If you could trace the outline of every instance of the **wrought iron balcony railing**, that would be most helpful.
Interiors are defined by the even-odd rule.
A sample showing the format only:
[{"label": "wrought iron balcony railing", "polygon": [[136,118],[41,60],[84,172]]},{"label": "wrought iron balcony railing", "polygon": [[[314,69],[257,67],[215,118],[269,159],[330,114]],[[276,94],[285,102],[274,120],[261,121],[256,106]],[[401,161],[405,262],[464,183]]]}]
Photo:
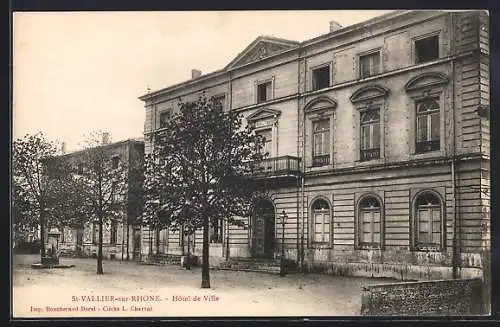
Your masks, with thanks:
[{"label": "wrought iron balcony railing", "polygon": [[367,161],[376,159],[380,158],[380,148],[374,148],[370,149],[367,149],[361,150],[361,161]]},{"label": "wrought iron balcony railing", "polygon": [[328,165],[330,162],[330,156],[328,153],[327,155],[323,155],[313,156],[312,165],[314,167],[319,167]]},{"label": "wrought iron balcony railing", "polygon": [[439,150],[440,148],[440,140],[433,140],[429,141],[421,141],[416,143],[416,149],[415,149],[417,153],[422,153]]},{"label": "wrought iron balcony railing", "polygon": [[297,175],[301,174],[300,173],[300,158],[291,156],[283,156],[279,157],[264,159],[256,164],[255,171],[254,175],[261,176],[263,175],[268,176]]}]

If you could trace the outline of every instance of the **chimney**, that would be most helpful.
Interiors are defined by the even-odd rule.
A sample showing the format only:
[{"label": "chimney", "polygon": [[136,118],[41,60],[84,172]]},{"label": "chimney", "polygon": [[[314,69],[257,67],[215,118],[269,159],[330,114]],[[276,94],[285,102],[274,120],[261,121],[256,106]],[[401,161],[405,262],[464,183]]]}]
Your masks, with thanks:
[{"label": "chimney", "polygon": [[62,142],[61,147],[61,152],[63,155],[66,154],[66,143],[64,142]]},{"label": "chimney", "polygon": [[109,140],[110,136],[108,132],[103,132],[102,135],[102,145],[105,145],[109,143]]},{"label": "chimney", "polygon": [[329,23],[330,29],[330,33],[334,32],[342,28],[342,27],[338,22],[334,21],[330,21]]},{"label": "chimney", "polygon": [[200,77],[202,73],[201,71],[196,69],[192,69],[191,71],[192,79],[194,79]]}]

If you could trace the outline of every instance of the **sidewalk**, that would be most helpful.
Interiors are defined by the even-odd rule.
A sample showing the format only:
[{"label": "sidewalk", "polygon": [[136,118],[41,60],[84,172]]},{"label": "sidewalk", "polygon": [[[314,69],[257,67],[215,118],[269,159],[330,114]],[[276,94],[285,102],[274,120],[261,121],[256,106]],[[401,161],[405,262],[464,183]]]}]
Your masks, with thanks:
[{"label": "sidewalk", "polygon": [[313,274],[306,275],[292,274],[283,277],[261,273],[210,270],[212,289],[201,289],[201,269],[185,270],[176,266],[152,266],[140,265],[134,262],[108,261],[103,262],[104,275],[96,275],[96,259],[84,259],[61,258],[61,264],[75,264],[75,268],[63,269],[31,269],[29,265],[37,260],[37,256],[18,255],[14,257],[13,278],[13,304],[14,317],[115,316],[312,316],[336,316],[359,315],[361,303],[361,289],[364,285],[392,282],[388,280],[328,276]]}]

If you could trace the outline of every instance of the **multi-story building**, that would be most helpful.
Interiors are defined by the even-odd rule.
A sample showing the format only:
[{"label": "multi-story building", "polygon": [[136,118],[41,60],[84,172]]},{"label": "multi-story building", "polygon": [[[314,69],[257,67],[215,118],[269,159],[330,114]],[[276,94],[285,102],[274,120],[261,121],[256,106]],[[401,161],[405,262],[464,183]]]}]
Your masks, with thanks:
[{"label": "multi-story building", "polygon": [[[247,227],[222,226],[210,247],[211,262],[228,257],[272,257],[281,252],[282,220],[283,212],[287,217],[284,226],[285,256],[307,269],[317,269],[351,275],[388,276],[403,278],[437,278],[451,276],[453,270],[464,275],[477,273],[481,265],[482,253],[490,248],[490,230],[489,31],[489,13],[482,11],[396,11],[344,28],[332,21],[328,33],[303,42],[260,36],[223,69],[204,75],[194,69],[191,80],[140,96],[145,103],[145,153],[149,152],[152,145],[149,137],[162,127],[162,121],[178,109],[178,98],[192,102],[204,90],[208,96],[220,97],[226,109],[243,113],[247,123],[266,137],[266,148],[272,156],[263,163],[266,173],[256,176],[266,186],[255,217],[244,218]],[[181,253],[186,243],[179,234],[166,231],[152,233],[145,228],[143,235],[142,253]],[[194,239],[195,253],[201,253],[201,230]]]},{"label": "multi-story building", "polygon": [[[103,257],[110,259],[138,259],[140,255],[140,217],[142,210],[142,183],[143,179],[142,166],[144,154],[144,139],[131,139],[110,143],[108,133],[103,133],[102,147],[109,158],[109,164],[117,166],[121,162],[126,164],[127,174],[127,184],[124,191],[120,194],[112,194],[112,200],[116,203],[125,201],[124,209],[119,220],[105,220],[103,226]],[[92,257],[98,256],[99,226],[97,222],[91,222],[89,217],[88,221],[82,226],[73,227],[67,226],[60,228],[59,249],[62,255],[72,255]],[[76,174],[83,173],[85,167],[86,151],[92,151],[92,148],[74,152],[59,156],[59,160],[64,160],[72,165]]]}]

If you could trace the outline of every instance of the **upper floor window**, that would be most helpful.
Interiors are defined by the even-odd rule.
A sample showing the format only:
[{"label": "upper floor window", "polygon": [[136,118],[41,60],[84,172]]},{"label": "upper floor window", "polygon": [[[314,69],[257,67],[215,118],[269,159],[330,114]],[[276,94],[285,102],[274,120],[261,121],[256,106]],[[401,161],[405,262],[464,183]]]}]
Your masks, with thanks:
[{"label": "upper floor window", "polygon": [[223,225],[221,220],[216,219],[210,227],[210,242],[213,243],[222,243],[223,241]]},{"label": "upper floor window", "polygon": [[328,165],[330,160],[330,119],[324,119],[313,122],[313,166],[315,167]]},{"label": "upper floor window", "polygon": [[77,166],[77,174],[81,174],[79,175],[83,174],[84,170],[84,166],[83,163],[78,163]]},{"label": "upper floor window", "polygon": [[264,144],[262,149],[261,150],[262,154],[266,156],[270,156],[272,152],[272,129],[268,128],[270,129],[265,129],[257,131],[256,130],[256,134],[261,136],[263,139]]},{"label": "upper floor window", "polygon": [[434,60],[439,58],[439,35],[435,35],[426,38],[420,39],[415,41],[415,56],[416,64],[422,63]]},{"label": "upper floor window", "polygon": [[112,158],[112,169],[117,169],[119,165],[120,159],[118,156],[116,156]]},{"label": "upper floor window", "polygon": [[219,104],[221,105],[222,109],[225,109],[225,95],[217,95],[219,96],[214,96],[214,101]]},{"label": "upper floor window", "polygon": [[312,87],[313,91],[318,90],[329,87],[330,85],[330,65],[327,65],[322,67],[318,68],[312,70]]},{"label": "upper floor window", "polygon": [[380,53],[379,51],[368,54],[359,57],[360,77],[362,78],[367,77],[381,73],[380,72]]},{"label": "upper floor window", "polygon": [[360,201],[359,206],[359,244],[361,247],[366,246],[379,246],[381,242],[381,205],[377,198],[373,196],[367,196]]},{"label": "upper floor window", "polygon": [[312,208],[312,213],[313,215],[312,219],[313,227],[312,225],[313,232],[312,236],[313,236],[312,242],[318,244],[330,244],[330,222],[331,218],[330,213],[330,207],[327,201],[323,199],[318,199],[313,203]]},{"label": "upper floor window", "polygon": [[377,159],[380,157],[380,120],[379,109],[373,109],[365,112],[361,115],[361,152],[360,159],[363,161]]},{"label": "upper floor window", "polygon": [[440,110],[438,99],[434,98],[428,98],[416,103],[417,108],[416,109],[417,138],[416,143],[416,152],[420,153],[438,150],[440,149]]},{"label": "upper floor window", "polygon": [[268,82],[264,82],[257,85],[257,102],[260,103],[265,102],[272,99],[272,81],[266,81]]},{"label": "upper floor window", "polygon": [[415,234],[417,248],[427,247],[436,248],[441,248],[442,224],[442,218],[443,216],[441,202],[437,195],[431,192],[424,192],[416,198],[415,205]]},{"label": "upper floor window", "polygon": [[160,122],[160,126],[158,127],[162,128],[166,127],[167,122],[169,121],[171,117],[171,113],[170,110],[165,111],[161,112],[159,118]]}]

